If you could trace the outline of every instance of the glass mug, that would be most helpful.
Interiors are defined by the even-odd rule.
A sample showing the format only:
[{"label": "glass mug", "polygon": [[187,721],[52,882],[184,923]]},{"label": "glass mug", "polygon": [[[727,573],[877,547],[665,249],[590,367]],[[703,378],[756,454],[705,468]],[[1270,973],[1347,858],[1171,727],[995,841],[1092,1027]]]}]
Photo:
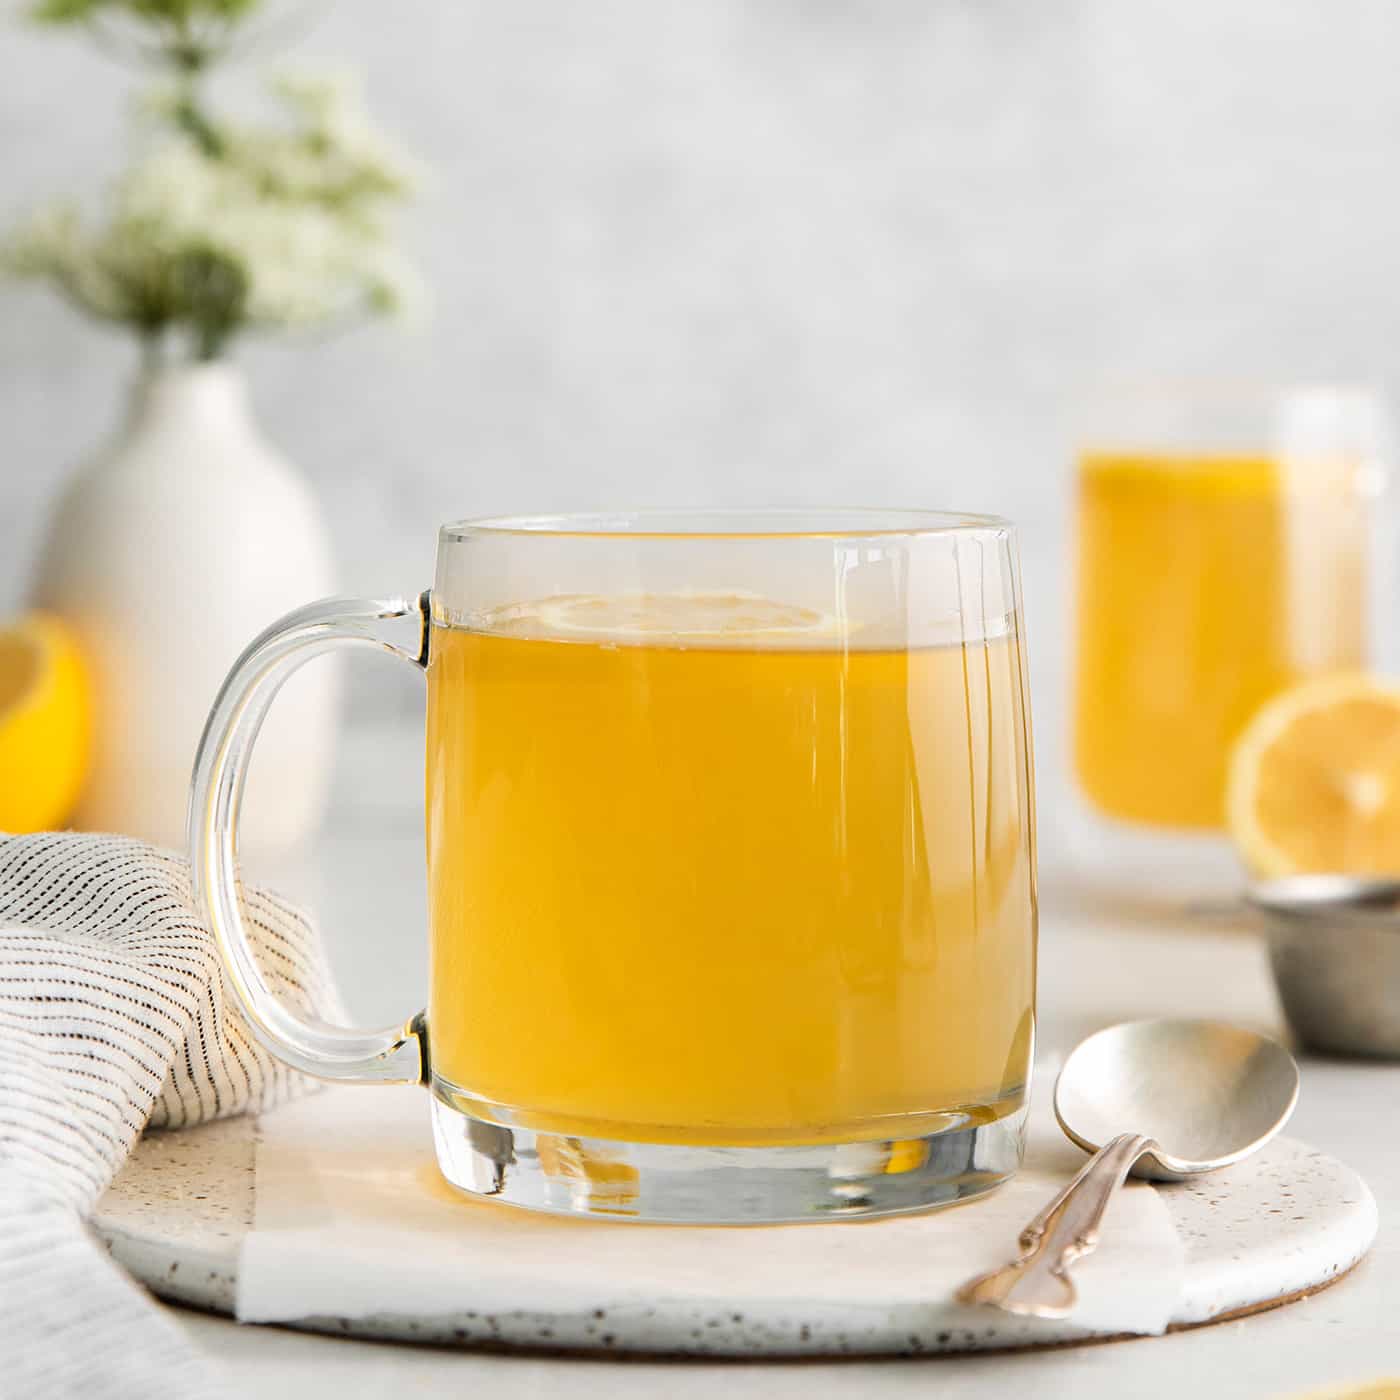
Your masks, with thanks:
[{"label": "glass mug", "polygon": [[[199,747],[189,832],[196,890],[224,958],[230,987],[260,1042],[292,1066],[326,1079],[427,1085],[440,1171],[461,1190],[540,1209],[649,1220],[751,1222],[875,1215],[962,1200],[1000,1184],[1020,1163],[1034,1025],[1036,894],[1032,762],[1018,566],[1013,528],[996,518],[920,512],[680,513],[468,521],[441,529],[435,585],[416,602],[332,599],[293,612],[254,641],[222,687]],[[305,1020],[275,1000],[253,958],[239,912],[236,851],[239,804],[252,743],[276,689],[304,660],[344,643],[385,649],[427,670],[427,841],[431,966],[428,1010],[403,1025],[366,1032]]]},{"label": "glass mug", "polygon": [[[1387,490],[1390,434],[1384,404],[1361,387],[1157,384],[1121,389],[1099,402],[1078,463],[1074,762],[1078,790],[1087,803],[1086,846],[1110,873],[1136,882],[1158,866],[1174,894],[1195,890],[1214,873],[1199,842],[1224,828],[1228,768],[1234,743],[1262,704],[1307,677],[1385,666],[1389,650],[1393,518]],[[1219,874],[1233,888],[1238,871],[1228,858]]]}]

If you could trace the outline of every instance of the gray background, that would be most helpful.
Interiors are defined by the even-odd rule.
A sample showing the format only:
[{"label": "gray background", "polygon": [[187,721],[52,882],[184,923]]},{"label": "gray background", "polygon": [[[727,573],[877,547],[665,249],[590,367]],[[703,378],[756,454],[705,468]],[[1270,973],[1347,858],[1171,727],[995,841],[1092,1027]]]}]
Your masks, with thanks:
[{"label": "gray background", "polygon": [[[1023,525],[1042,771],[1059,771],[1066,621],[1068,461],[1078,412],[1106,376],[1166,373],[1393,379],[1400,319],[1392,278],[1400,239],[1400,6],[1379,0],[677,0],[418,0],[396,5],[340,0],[294,48],[362,67],[376,114],[436,171],[409,229],[435,293],[432,319],[418,330],[377,329],[324,345],[243,349],[265,430],[313,477],[334,525],[344,584],[357,590],[411,590],[427,579],[436,522],[482,511],[731,503],[903,503],[1008,512]],[[136,361],[122,339],[84,324],[38,289],[0,289],[0,607],[19,602],[38,524],[59,481],[112,425]],[[76,41],[9,24],[0,34],[0,222],[48,194],[100,185],[121,149],[123,104],[133,78]],[[418,705],[411,681],[376,670],[354,681],[360,714]]]}]

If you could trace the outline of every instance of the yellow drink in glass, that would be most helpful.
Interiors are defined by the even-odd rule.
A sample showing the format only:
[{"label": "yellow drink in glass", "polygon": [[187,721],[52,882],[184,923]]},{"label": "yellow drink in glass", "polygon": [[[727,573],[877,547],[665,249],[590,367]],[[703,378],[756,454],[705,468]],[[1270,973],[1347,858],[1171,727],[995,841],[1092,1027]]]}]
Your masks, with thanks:
[{"label": "yellow drink in glass", "polygon": [[[539,615],[433,630],[429,671],[428,842],[432,964],[432,1071],[475,1117],[564,1134],[655,1143],[769,1145],[909,1139],[1019,1110],[1030,1071],[1035,967],[1030,775],[1020,641],[1012,618],[1001,635],[950,645],[894,647],[785,635],[781,627],[690,644],[587,634],[586,621],[608,603],[564,600],[584,628],[557,635]],[[656,599],[637,604],[638,612],[714,608],[742,600]]]},{"label": "yellow drink in glass", "polygon": [[[716,1225],[865,1218],[967,1201],[1005,1182],[1022,1162],[1034,1031],[1037,918],[1033,771],[1016,529],[999,517],[918,510],[639,511],[463,520],[440,528],[434,586],[416,599],[331,598],[291,612],[246,651],[220,693],[200,747],[191,799],[192,872],[236,999],[264,1043],[291,1066],[344,1082],[422,1084],[427,1090],[437,1164],[445,1180],[473,1197],[563,1214]],[[431,964],[426,1013],[370,1031],[300,1016],[264,979],[239,908],[236,852],[238,801],[257,729],[285,676],[332,645],[387,652],[427,673],[427,842]]]},{"label": "yellow drink in glass", "polygon": [[1094,808],[1110,818],[1168,827],[1210,829],[1222,827],[1226,768],[1234,741],[1261,704],[1305,674],[1363,666],[1366,660],[1365,536],[1354,484],[1355,462],[1282,459],[1256,454],[1090,452],[1081,459],[1078,476],[1077,670],[1073,758],[1080,788]]}]

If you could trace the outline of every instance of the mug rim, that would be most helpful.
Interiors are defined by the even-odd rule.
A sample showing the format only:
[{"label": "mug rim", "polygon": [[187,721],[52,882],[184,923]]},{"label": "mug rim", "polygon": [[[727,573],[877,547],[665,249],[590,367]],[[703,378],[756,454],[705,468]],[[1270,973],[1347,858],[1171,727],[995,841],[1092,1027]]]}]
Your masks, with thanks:
[{"label": "mug rim", "polygon": [[757,508],[693,508],[508,515],[467,518],[442,524],[438,536],[443,543],[493,536],[612,539],[738,540],[915,537],[984,532],[1012,533],[1016,527],[1009,519],[992,514],[944,511],[920,508],[834,507],[801,508],[765,507]]}]

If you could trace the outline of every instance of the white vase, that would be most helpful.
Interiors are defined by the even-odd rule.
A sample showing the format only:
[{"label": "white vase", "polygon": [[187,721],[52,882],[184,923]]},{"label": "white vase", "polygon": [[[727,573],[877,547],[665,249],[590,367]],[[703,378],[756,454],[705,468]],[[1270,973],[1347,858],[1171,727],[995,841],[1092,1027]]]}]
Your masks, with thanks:
[{"label": "white vase", "polygon": [[[218,363],[153,371],[137,384],[125,426],[110,445],[71,482],[59,501],[38,564],[33,603],[68,620],[80,635],[93,672],[96,718],[93,765],[74,823],[82,829],[115,831],[182,848],[189,776],[202,725],[221,681],[244,646],[281,613],[333,591],[327,533],[314,497],[301,477],[262,439],[252,419],[241,374]],[[313,830],[321,814],[328,781],[337,709],[337,674],[323,663],[294,677],[267,722],[248,789],[247,846],[284,852]]]}]

